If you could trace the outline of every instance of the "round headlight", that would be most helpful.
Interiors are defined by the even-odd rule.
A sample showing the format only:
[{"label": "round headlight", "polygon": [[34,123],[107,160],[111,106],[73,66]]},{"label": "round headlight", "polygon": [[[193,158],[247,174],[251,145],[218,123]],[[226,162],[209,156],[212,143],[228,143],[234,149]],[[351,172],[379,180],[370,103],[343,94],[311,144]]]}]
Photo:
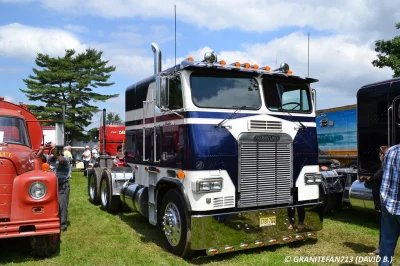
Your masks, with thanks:
[{"label": "round headlight", "polygon": [[32,183],[29,188],[29,194],[33,199],[38,200],[42,199],[46,194],[47,192],[47,188],[45,184],[41,182],[37,181],[37,182]]}]

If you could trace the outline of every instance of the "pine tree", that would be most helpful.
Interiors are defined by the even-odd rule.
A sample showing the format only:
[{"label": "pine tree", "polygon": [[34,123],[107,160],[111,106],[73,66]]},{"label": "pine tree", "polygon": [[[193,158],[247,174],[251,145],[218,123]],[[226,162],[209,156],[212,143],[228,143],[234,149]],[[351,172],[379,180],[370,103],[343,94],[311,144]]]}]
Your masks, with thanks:
[{"label": "pine tree", "polygon": [[24,79],[27,89],[19,89],[24,93],[30,101],[40,102],[44,105],[29,105],[30,111],[34,113],[39,119],[49,119],[55,121],[61,121],[62,111],[62,105],[66,105],[66,132],[70,132],[71,139],[85,139],[84,128],[90,125],[93,114],[99,111],[99,108],[93,104],[99,101],[103,102],[111,98],[117,97],[119,94],[114,94],[106,95],[96,92],[99,88],[112,86],[114,83],[108,81],[111,76],[111,72],[115,71],[115,66],[107,66],[109,61],[102,60],[102,52],[94,49],[88,49],[84,52],[76,55],[74,50],[66,50],[65,56],[56,58],[44,54],[38,53],[35,62],[39,68],[33,68],[33,74]]}]

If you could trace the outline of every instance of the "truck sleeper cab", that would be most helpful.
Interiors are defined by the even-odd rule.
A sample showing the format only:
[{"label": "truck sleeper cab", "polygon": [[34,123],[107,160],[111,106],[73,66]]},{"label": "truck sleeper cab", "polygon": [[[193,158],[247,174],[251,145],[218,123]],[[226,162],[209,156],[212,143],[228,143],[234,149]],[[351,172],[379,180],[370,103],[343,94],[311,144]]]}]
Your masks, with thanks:
[{"label": "truck sleeper cab", "polygon": [[[270,71],[269,66],[262,69],[255,65],[235,63],[228,66],[225,62],[216,60],[215,54],[207,53],[204,61],[185,60],[179,65],[161,72],[161,53],[156,45],[152,44],[155,55],[155,74],[129,87],[126,91],[126,163],[131,166],[132,176],[127,177],[129,170],[124,173],[126,182],[122,185],[122,173],[117,173],[112,169],[96,176],[113,176],[112,181],[117,192],[100,193],[102,205],[107,209],[102,198],[112,199],[106,195],[119,195],[123,204],[147,217],[152,225],[160,225],[168,250],[179,256],[188,256],[191,250],[205,250],[209,255],[312,238],[322,229],[322,202],[319,197],[319,185],[322,179],[318,166],[318,153],[315,123],[315,96],[308,85],[316,80],[291,75],[286,64],[276,71]],[[304,226],[301,231],[289,230],[288,208],[304,208],[306,212]],[[96,187],[97,182],[92,182],[92,188]]]},{"label": "truck sleeper cab", "polygon": [[[42,134],[40,124],[32,114],[19,106],[0,100],[0,188],[0,239],[20,237],[29,237],[33,254],[39,257],[47,257],[55,254],[59,251],[60,243],[60,223],[58,215],[58,204],[57,181],[55,173],[41,170],[41,160],[36,157],[33,148],[38,149],[41,142]],[[26,120],[30,121],[28,126]]]}]

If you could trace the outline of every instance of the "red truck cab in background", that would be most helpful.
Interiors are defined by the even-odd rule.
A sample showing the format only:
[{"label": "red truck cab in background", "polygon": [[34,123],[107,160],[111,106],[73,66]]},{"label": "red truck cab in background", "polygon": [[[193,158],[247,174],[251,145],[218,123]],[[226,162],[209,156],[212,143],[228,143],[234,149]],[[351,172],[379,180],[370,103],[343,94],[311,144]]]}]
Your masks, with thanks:
[{"label": "red truck cab in background", "polygon": [[58,252],[60,247],[60,228],[57,179],[53,171],[49,171],[49,164],[43,164],[41,158],[37,158],[36,154],[41,145],[43,136],[41,125],[34,115],[28,111],[24,105],[16,105],[5,101],[0,96],[0,239],[20,237],[29,237],[33,255],[40,257],[48,257]]},{"label": "red truck cab in background", "polygon": [[[125,142],[125,126],[123,125],[106,125],[106,141],[105,154],[107,154],[113,156],[117,155],[117,154],[122,152],[123,146]],[[102,146],[103,138],[103,126],[100,126],[100,139],[99,137],[100,145],[100,153],[103,154],[103,144]]]}]

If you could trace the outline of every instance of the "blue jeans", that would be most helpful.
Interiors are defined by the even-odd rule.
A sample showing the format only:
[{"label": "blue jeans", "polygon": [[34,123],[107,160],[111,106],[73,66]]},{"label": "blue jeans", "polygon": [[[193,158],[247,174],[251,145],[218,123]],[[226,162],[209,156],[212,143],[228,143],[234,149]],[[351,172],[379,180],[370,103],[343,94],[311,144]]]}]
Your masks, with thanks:
[{"label": "blue jeans", "polygon": [[85,161],[83,161],[84,165],[84,176],[87,176],[87,169],[89,165],[90,161],[83,160]]},{"label": "blue jeans", "polygon": [[380,249],[380,255],[381,260],[379,264],[380,265],[384,266],[388,265],[392,265],[393,256],[399,236],[400,232],[400,215],[393,215],[388,212],[385,206],[382,206],[381,234]]}]

